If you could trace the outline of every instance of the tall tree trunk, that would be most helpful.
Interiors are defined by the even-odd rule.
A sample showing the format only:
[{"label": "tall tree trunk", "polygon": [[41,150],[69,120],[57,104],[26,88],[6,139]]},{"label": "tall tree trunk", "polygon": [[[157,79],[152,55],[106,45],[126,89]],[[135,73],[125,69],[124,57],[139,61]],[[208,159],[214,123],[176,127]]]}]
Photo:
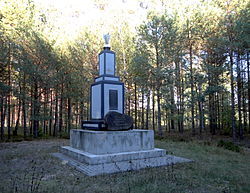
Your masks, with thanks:
[{"label": "tall tree trunk", "polygon": [[36,139],[38,137],[39,121],[39,107],[40,109],[39,101],[38,84],[35,80],[34,87],[34,104],[33,106],[34,110],[33,125],[33,135]]},{"label": "tall tree trunk", "polygon": [[152,127],[155,132],[155,92],[156,91],[152,90]]},{"label": "tall tree trunk", "polygon": [[181,86],[180,69],[180,65],[179,61],[177,61],[175,62],[176,66],[176,76],[177,82],[176,80],[177,90],[177,118],[178,116],[177,121],[178,131],[181,132],[181,122],[180,118],[181,114],[180,114],[181,98],[181,88],[180,84]]},{"label": "tall tree trunk", "polygon": [[63,88],[64,86],[62,82],[61,89],[60,98],[59,113],[59,133],[61,136],[62,131],[63,117]]},{"label": "tall tree trunk", "polygon": [[144,129],[144,90],[142,90],[142,114],[141,119],[142,117],[141,124],[141,129]]},{"label": "tall tree trunk", "polygon": [[191,87],[191,113],[192,129],[192,135],[195,135],[196,131],[195,130],[194,112],[194,86],[193,71],[193,48],[191,44],[189,48],[190,64],[190,71]]},{"label": "tall tree trunk", "polygon": [[[21,99],[19,99],[18,108],[17,117],[15,125],[15,128],[13,132],[13,136],[17,136],[17,132],[19,127],[20,118],[21,106]],[[20,90],[21,92],[21,89]]]},{"label": "tall tree trunk", "polygon": [[248,83],[248,132],[250,135],[250,64],[249,57],[249,53],[247,50],[247,69]]},{"label": "tall tree trunk", "polygon": [[5,139],[4,138],[4,126],[5,122],[6,108],[6,103],[4,102],[5,100],[4,101],[4,96],[1,96],[1,105],[0,103],[1,107],[1,140]]},{"label": "tall tree trunk", "polygon": [[53,135],[52,134],[52,124],[53,110],[53,91],[51,88],[50,95],[50,112],[49,127],[49,136]]},{"label": "tall tree trunk", "polygon": [[57,136],[58,132],[58,94],[56,90],[55,95],[55,104],[56,102],[55,107],[55,115],[54,124],[53,135],[54,137]]},{"label": "tall tree trunk", "polygon": [[[7,110],[8,108],[7,116],[8,114],[7,119],[7,123],[8,135],[8,139],[10,139],[11,131],[11,91],[9,91],[7,99]],[[9,59],[8,64],[9,62],[8,67],[8,86],[11,87],[11,55],[10,44],[9,47]]]},{"label": "tall tree trunk", "polygon": [[83,100],[84,96],[82,96],[82,98],[80,100],[80,127],[81,129],[83,124],[84,118],[84,114],[83,110],[84,108],[84,104]]},{"label": "tall tree trunk", "polygon": [[167,107],[165,107],[165,128],[166,132],[169,131],[170,134],[170,127],[169,130],[168,129],[168,111]]},{"label": "tall tree trunk", "polygon": [[135,99],[134,103],[135,107],[135,119],[134,117],[135,128],[137,128],[137,85],[135,82],[134,85],[135,86],[134,89],[134,95]]},{"label": "tall tree trunk", "polygon": [[24,73],[23,78],[23,82],[22,97],[22,107],[23,123],[23,131],[24,139],[26,139],[27,135],[27,127],[26,112],[26,77]]},{"label": "tall tree trunk", "polygon": [[10,139],[11,133],[11,96],[9,92],[7,99],[7,123],[8,135],[8,139]]},{"label": "tall tree trunk", "polygon": [[204,119],[203,104],[203,100],[201,96],[202,94],[201,95],[202,90],[201,92],[201,86],[203,85],[199,84],[198,85],[199,96],[200,96],[198,101],[199,111],[199,127],[200,133],[201,135],[204,129],[204,125],[203,122],[204,124]]},{"label": "tall tree trunk", "polygon": [[161,137],[163,135],[162,131],[161,120],[161,107],[160,98],[161,98],[160,94],[160,90],[161,89],[157,88],[157,109],[158,111],[157,116],[158,128],[158,132]]},{"label": "tall tree trunk", "polygon": [[70,133],[71,127],[72,116],[71,113],[72,110],[71,107],[72,109],[71,104],[71,98],[68,98],[68,133]]},{"label": "tall tree trunk", "polygon": [[234,84],[233,67],[233,63],[234,65],[233,58],[233,53],[231,50],[229,54],[230,60],[230,77],[231,93],[231,118],[232,124],[231,122],[232,130],[232,134],[234,143],[236,140],[236,133],[235,116],[235,104],[234,97],[235,99],[234,94]]},{"label": "tall tree trunk", "polygon": [[47,100],[46,102],[47,98],[47,88],[44,88],[43,104],[43,117],[44,115],[43,122],[43,134],[47,135],[46,134],[47,120]]},{"label": "tall tree trunk", "polygon": [[180,133],[183,133],[184,131],[184,76],[182,76],[181,79],[181,87],[180,102]]},{"label": "tall tree trunk", "polygon": [[170,99],[171,103],[171,129],[174,130],[175,130],[175,123],[174,119],[175,115],[175,106],[174,95],[174,91],[173,82],[171,86],[170,85],[171,100]]},{"label": "tall tree trunk", "polygon": [[31,137],[33,133],[33,124],[34,110],[33,94],[33,92],[34,88],[31,88],[30,95],[30,109],[29,124],[29,133]]},{"label": "tall tree trunk", "polygon": [[76,102],[75,116],[76,117],[75,120],[75,127],[78,128],[79,120],[80,120],[79,117],[79,101]]},{"label": "tall tree trunk", "polygon": [[[243,132],[246,132],[247,130],[247,118],[246,103],[246,91],[243,87],[243,86],[242,84],[243,96],[243,100],[242,98],[243,102],[243,110],[242,108],[243,112]],[[246,79],[245,76],[244,79]]]},{"label": "tall tree trunk", "polygon": [[131,98],[129,94],[128,99],[128,115],[131,116]]},{"label": "tall tree trunk", "polygon": [[147,97],[147,102],[146,117],[146,129],[149,129],[149,117],[150,103],[150,90],[148,90]]},{"label": "tall tree trunk", "polygon": [[243,135],[242,120],[242,109],[241,105],[242,101],[241,103],[242,96],[241,81],[242,81],[241,78],[240,60],[240,57],[238,52],[237,57],[237,80],[238,96],[237,95],[238,103],[238,107],[239,123],[238,127],[239,133],[240,140],[241,139],[243,139]]}]

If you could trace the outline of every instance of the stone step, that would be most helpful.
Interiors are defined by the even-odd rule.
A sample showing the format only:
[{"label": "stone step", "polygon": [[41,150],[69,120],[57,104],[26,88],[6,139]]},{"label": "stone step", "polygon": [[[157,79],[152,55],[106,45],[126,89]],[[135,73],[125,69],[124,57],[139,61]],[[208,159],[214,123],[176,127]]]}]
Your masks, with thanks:
[{"label": "stone step", "polygon": [[93,164],[110,163],[123,161],[134,160],[150,158],[157,157],[161,157],[166,155],[166,150],[162,149],[155,148],[151,150],[147,150],[128,152],[114,153],[110,154],[98,155],[86,152],[83,151],[69,146],[65,146],[61,147],[60,151],[66,155],[71,157],[81,162],[87,163],[89,164]]},{"label": "stone step", "polygon": [[147,168],[154,167],[165,166],[174,164],[179,163],[187,162],[191,162],[191,160],[183,158],[170,155],[165,155],[167,156],[149,158],[143,159],[131,160],[116,162],[109,163],[95,164],[88,164],[80,162],[72,158],[61,153],[53,153],[52,155],[64,161],[69,165],[74,167],[75,168],[79,171],[89,176],[93,176],[107,174],[122,172]]}]

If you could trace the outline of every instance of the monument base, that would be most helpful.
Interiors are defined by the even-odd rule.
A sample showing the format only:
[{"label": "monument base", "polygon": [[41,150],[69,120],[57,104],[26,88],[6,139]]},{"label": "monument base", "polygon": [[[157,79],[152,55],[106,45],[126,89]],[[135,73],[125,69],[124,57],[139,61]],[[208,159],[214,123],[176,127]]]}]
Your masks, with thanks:
[{"label": "monument base", "polygon": [[[183,158],[170,155],[158,156],[154,157],[150,157],[150,155],[162,154],[156,151],[159,149],[156,149],[155,152],[146,151],[142,152],[136,152],[109,154],[102,156],[91,154],[86,155],[86,152],[72,148],[73,149],[68,149],[68,147],[62,147],[62,153],[54,153],[53,155],[79,171],[89,176],[95,176],[99,175],[117,173],[121,172],[132,171],[141,169],[154,167],[165,166],[175,164],[177,163],[190,162],[191,160]],[[139,159],[132,159],[136,157]],[[123,157],[123,161],[118,159],[122,159]],[[86,162],[82,160],[88,160]],[[120,160],[116,162],[115,160]],[[97,163],[102,162],[104,163]]]},{"label": "monument base", "polygon": [[187,159],[168,155],[166,155],[166,150],[162,149],[154,148],[153,130],[142,130],[120,131],[99,131],[77,130],[71,130],[70,142],[71,146],[64,146],[60,148],[60,153],[54,153],[53,155],[63,160],[69,165],[74,167],[88,176],[92,176],[135,170],[152,167],[156,167],[169,165],[181,162],[187,162],[192,161]]}]

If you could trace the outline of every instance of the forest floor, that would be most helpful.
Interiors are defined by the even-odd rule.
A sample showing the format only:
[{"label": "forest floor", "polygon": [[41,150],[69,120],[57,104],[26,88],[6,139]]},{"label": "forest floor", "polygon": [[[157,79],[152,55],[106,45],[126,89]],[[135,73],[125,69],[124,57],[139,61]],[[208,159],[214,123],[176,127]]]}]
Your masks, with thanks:
[{"label": "forest floor", "polygon": [[217,142],[205,140],[193,140],[189,141],[183,140],[164,139],[156,140],[156,147],[163,148],[170,154],[194,160],[192,163],[186,163],[163,167],[140,170],[109,175],[105,175],[94,177],[88,177],[74,169],[58,159],[53,157],[50,153],[57,152],[61,145],[68,145],[69,140],[63,139],[52,139],[4,143],[0,143],[0,193],[17,192],[58,192],[62,193],[77,192],[101,193],[105,192],[120,193],[140,193],[144,192],[153,193],[173,192],[180,193],[189,192],[206,193],[224,192],[222,193],[241,192],[250,192],[250,149],[246,147],[240,147],[240,152],[231,151],[217,146]]}]

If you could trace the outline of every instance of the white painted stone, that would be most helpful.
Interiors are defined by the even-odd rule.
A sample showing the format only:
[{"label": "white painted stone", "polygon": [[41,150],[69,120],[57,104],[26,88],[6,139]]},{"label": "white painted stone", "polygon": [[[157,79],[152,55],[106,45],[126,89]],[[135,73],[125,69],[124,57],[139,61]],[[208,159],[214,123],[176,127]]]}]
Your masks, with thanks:
[{"label": "white painted stone", "polygon": [[97,128],[98,126],[98,124],[83,124],[84,127],[93,127]]},{"label": "white painted stone", "polygon": [[121,113],[123,113],[123,89],[122,85],[110,84],[104,84],[104,115],[110,111],[109,106],[109,90],[117,90],[118,92],[118,109],[113,111],[115,111]]},{"label": "white painted stone", "polygon": [[74,148],[82,150],[90,153],[99,155],[102,154],[106,154],[126,152],[139,151],[146,150],[150,150],[154,149],[154,135],[153,130],[140,130],[118,131],[101,131],[79,130],[71,130],[70,137],[70,146]]},{"label": "white painted stone", "polygon": [[167,166],[167,165],[185,162],[190,162],[191,160],[170,155],[166,155],[166,150],[154,148],[154,136],[153,130],[141,130],[119,131],[100,131],[78,130],[71,130],[70,142],[71,146],[65,146],[60,149],[61,153],[52,154],[62,160],[69,165],[74,167],[78,170],[89,176],[93,176],[135,170],[152,167]]},{"label": "white painted stone", "polygon": [[78,149],[73,148],[69,146],[64,146],[62,147],[61,148],[61,152],[68,156],[73,158],[81,162],[87,163],[90,164],[96,164],[109,163],[116,162],[133,160],[138,159],[144,159],[156,157],[162,157],[166,155],[166,150],[162,149],[155,148],[151,150],[139,151],[127,152],[108,154],[98,155],[89,153]]},{"label": "white painted stone", "polygon": [[104,73],[104,54],[103,52],[100,56],[99,54],[99,69],[100,67],[99,71],[99,75],[103,75]]},{"label": "white painted stone", "polygon": [[89,176],[94,176],[98,175],[115,173],[141,169],[146,168],[164,166],[166,166],[178,163],[191,162],[192,160],[187,159],[170,155],[168,155],[160,157],[155,157],[144,159],[137,159],[122,161],[97,164],[90,164],[83,162],[81,162],[73,158],[61,153],[53,153],[52,155],[64,161],[69,165],[74,167],[81,172]]},{"label": "white painted stone", "polygon": [[104,77],[104,80],[119,81],[119,78],[117,77]]},{"label": "white painted stone", "polygon": [[115,75],[115,68],[114,70],[115,66],[115,63],[114,54],[108,53],[106,53],[106,74],[113,75]]},{"label": "white painted stone", "polygon": [[96,78],[95,81],[96,82],[102,81],[103,79],[103,77],[98,77],[100,78]]},{"label": "white painted stone", "polygon": [[100,119],[101,117],[101,84],[96,85],[92,86],[92,90],[91,105],[92,103],[91,107],[92,119]]}]

